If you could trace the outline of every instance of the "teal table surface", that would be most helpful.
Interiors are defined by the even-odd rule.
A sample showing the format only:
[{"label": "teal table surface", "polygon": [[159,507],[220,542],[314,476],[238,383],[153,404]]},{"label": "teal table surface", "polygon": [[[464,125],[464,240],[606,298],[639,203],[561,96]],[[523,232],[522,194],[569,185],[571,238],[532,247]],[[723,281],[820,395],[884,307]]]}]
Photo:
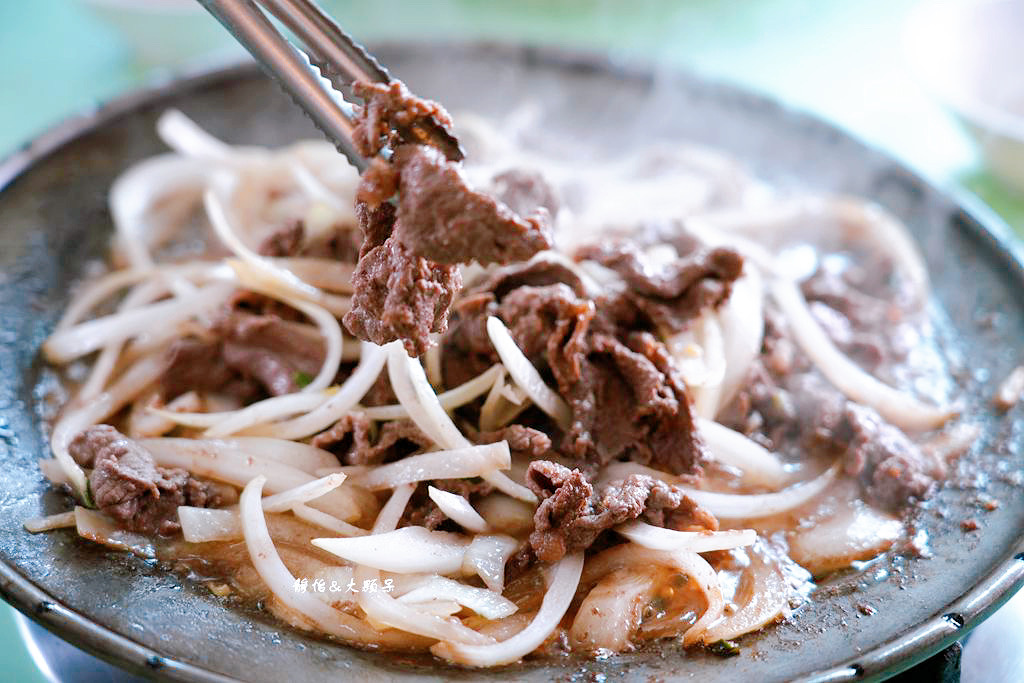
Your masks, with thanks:
[{"label": "teal table surface", "polygon": [[[362,40],[487,39],[600,50],[618,57],[686,68],[713,78],[738,83],[824,117],[907,163],[943,188],[977,195],[1024,235],[1024,198],[1007,191],[983,169],[975,146],[949,113],[929,97],[906,67],[901,38],[907,14],[918,0],[465,0],[321,0],[349,31]],[[0,157],[5,156],[54,123],[143,84],[155,82],[208,62],[242,55],[216,23],[191,3],[168,0],[0,0]],[[0,611],[0,680],[43,681],[18,637],[8,607]],[[131,11],[130,6],[176,6],[159,15]]]}]

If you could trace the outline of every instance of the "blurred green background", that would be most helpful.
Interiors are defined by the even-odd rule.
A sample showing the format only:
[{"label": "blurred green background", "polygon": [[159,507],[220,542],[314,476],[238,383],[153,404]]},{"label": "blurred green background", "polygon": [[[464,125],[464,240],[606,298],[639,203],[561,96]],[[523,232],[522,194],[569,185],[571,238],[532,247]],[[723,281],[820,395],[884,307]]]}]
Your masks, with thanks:
[{"label": "blurred green background", "polygon": [[[925,93],[907,68],[901,38],[908,11],[921,0],[504,0],[321,0],[358,39],[491,39],[588,48],[624,57],[680,66],[771,94],[799,108],[811,110],[887,150],[944,186],[975,191],[1019,230],[1024,230],[1024,198],[1005,190],[980,167],[975,147],[951,116]],[[37,0],[0,4],[0,156],[8,153],[50,124],[143,83],[169,77],[177,71],[242,55],[223,30],[192,0]]]},{"label": "blurred green background", "polygon": [[[687,68],[713,78],[738,83],[824,117],[894,155],[948,190],[974,192],[1024,235],[1024,198],[1005,189],[982,166],[975,146],[952,116],[925,92],[907,67],[901,39],[909,10],[921,0],[443,0],[321,0],[356,39],[487,39],[584,48],[608,52],[618,57]],[[222,28],[191,0],[0,0],[0,157],[8,155],[50,125],[129,90],[213,62],[242,56]],[[45,680],[33,671],[6,611],[0,621],[0,651],[4,656],[4,680]]]}]

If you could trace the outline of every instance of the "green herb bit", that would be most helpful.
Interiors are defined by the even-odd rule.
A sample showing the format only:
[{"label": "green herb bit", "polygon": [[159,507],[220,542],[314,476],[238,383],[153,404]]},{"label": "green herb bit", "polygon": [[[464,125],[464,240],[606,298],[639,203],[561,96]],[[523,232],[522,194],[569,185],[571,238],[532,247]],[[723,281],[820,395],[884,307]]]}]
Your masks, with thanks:
[{"label": "green herb bit", "polygon": [[708,646],[708,650],[713,654],[720,657],[727,658],[737,656],[741,653],[739,645],[733,641],[729,641],[722,639]]}]

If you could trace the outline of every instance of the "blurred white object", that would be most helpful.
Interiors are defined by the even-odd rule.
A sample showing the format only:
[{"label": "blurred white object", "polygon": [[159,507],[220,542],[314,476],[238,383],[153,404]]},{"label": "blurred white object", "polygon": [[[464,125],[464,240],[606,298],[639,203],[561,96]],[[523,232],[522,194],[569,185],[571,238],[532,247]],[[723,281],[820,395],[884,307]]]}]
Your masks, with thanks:
[{"label": "blurred white object", "polygon": [[966,640],[961,661],[961,683],[1018,683],[1024,671],[1024,591],[1020,591],[992,616],[973,630]]},{"label": "blurred white object", "polygon": [[243,51],[225,30],[194,0],[81,0],[90,10],[120,33],[128,46],[135,50],[141,60],[151,65],[174,67],[190,65],[212,59],[223,59],[233,55],[243,55]]},{"label": "blurred white object", "polygon": [[907,56],[912,68],[928,89],[956,113],[980,144],[985,159],[992,172],[1014,188],[1024,193],[1024,0],[946,0],[922,2],[909,15],[905,36]]}]

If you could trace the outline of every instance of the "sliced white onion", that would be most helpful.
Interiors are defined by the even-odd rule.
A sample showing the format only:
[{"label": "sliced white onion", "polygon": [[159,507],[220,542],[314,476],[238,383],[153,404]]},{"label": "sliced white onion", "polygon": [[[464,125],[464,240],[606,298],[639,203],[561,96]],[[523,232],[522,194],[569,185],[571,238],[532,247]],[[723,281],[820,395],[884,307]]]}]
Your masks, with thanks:
[{"label": "sliced white onion", "polygon": [[521,351],[500,319],[490,315],[486,324],[489,337],[510,376],[527,394],[536,405],[553,418],[562,429],[568,429],[572,418],[571,410],[563,399],[545,383],[537,370]]},{"label": "sliced white onion", "polygon": [[205,161],[213,160],[224,161],[235,154],[233,148],[210,134],[179,110],[169,109],[161,114],[156,123],[156,131],[162,141],[181,155],[185,157],[198,158]]},{"label": "sliced white onion", "polygon": [[394,531],[350,538],[319,538],[312,541],[314,545],[353,563],[381,570],[403,573],[416,572],[429,572],[441,574],[450,574],[460,570],[470,539],[462,535],[440,531],[432,531],[422,527],[404,527]]},{"label": "sliced white onion", "polygon": [[313,410],[327,402],[336,390],[327,389],[316,393],[294,393],[267,398],[237,410],[206,413],[200,412],[181,412],[151,407],[146,408],[152,413],[175,423],[196,428],[211,428],[228,419],[237,419],[239,423],[232,425],[233,433],[241,431],[249,427]]},{"label": "sliced white onion", "polygon": [[37,460],[40,471],[47,480],[56,487],[64,485],[72,486],[67,474],[61,466],[60,462],[55,458],[41,458]]},{"label": "sliced white onion", "polygon": [[118,411],[153,383],[164,372],[165,364],[161,354],[157,353],[142,358],[126,370],[106,391],[84,405],[70,407],[53,428],[51,436],[51,450],[80,500],[87,500],[87,486],[85,473],[68,452],[68,446],[79,432],[100,422]]},{"label": "sliced white onion", "polygon": [[584,559],[583,553],[576,553],[565,557],[552,567],[550,581],[539,611],[527,627],[512,637],[492,645],[469,645],[452,642],[442,642],[432,647],[430,651],[437,656],[456,663],[473,666],[492,666],[514,663],[537,648],[553,633],[572,602],[583,569]]},{"label": "sliced white onion", "polygon": [[840,351],[813,317],[802,294],[792,281],[777,280],[770,288],[773,298],[790,323],[796,341],[830,382],[852,400],[874,408],[889,422],[909,430],[925,430],[939,427],[957,413],[951,406],[936,406],[925,404],[912,396],[887,385],[867,373]]},{"label": "sliced white onion", "polygon": [[[92,364],[88,378],[76,394],[76,399],[83,402],[89,401],[100,393],[109,380],[114,371],[124,345],[124,341],[111,341],[103,346]],[[118,305],[116,315],[128,310],[142,308],[153,303],[167,294],[168,288],[166,284],[157,279],[151,279],[133,288]],[[157,333],[159,343],[163,343],[178,333],[173,325]],[[141,335],[152,337],[152,333]]]},{"label": "sliced white onion", "polygon": [[331,291],[348,294],[352,292],[351,276],[354,270],[354,265],[328,258],[306,257],[276,257],[270,258],[271,262],[293,273],[302,280],[316,287]]},{"label": "sliced white onion", "polygon": [[142,534],[123,530],[108,517],[102,513],[82,507],[76,507],[74,512],[77,531],[78,535],[88,540],[96,542],[119,551],[127,551],[142,557],[150,558],[155,557],[155,550],[149,538]]},{"label": "sliced white onion", "polygon": [[[411,633],[441,640],[451,640],[456,642],[482,644],[493,642],[494,640],[465,626],[456,618],[427,613],[411,605],[399,602],[380,590],[374,591],[363,590],[357,596],[358,603],[370,619],[377,623]],[[359,566],[353,575],[360,586],[366,582],[379,582],[379,571],[366,567]]]},{"label": "sliced white onion", "polygon": [[423,600],[407,602],[408,601],[398,600],[399,604],[408,605],[423,614],[441,617],[449,617],[461,611],[462,607],[459,603],[452,600],[440,600],[427,598]]},{"label": "sliced white onion", "polygon": [[287,511],[296,505],[303,504],[323,496],[337,488],[344,482],[346,476],[340,473],[336,473],[306,483],[285,491],[264,498],[262,504],[265,512],[278,513]]},{"label": "sliced white onion", "polygon": [[443,448],[449,449],[464,448],[470,445],[441,406],[425,375],[424,370],[418,361],[408,356],[400,342],[393,342],[385,346],[388,350],[388,375],[393,390],[400,403],[406,410],[410,418],[430,439]]},{"label": "sliced white onion", "polygon": [[56,529],[76,526],[76,518],[74,510],[70,511],[27,520],[23,524],[24,528],[31,533],[37,533]]},{"label": "sliced white onion", "polygon": [[477,505],[477,510],[493,530],[515,536],[519,536],[532,531],[535,507],[524,502],[496,492],[483,497]]},{"label": "sliced white onion", "polygon": [[387,358],[387,353],[384,347],[364,342],[361,346],[361,358],[359,364],[334,395],[328,401],[309,413],[288,421],[267,425],[260,431],[266,431],[268,435],[283,439],[300,439],[317,433],[329,427],[350,412],[369,390],[377,379]]},{"label": "sliced white onion", "polygon": [[993,399],[993,402],[997,408],[1003,411],[1008,411],[1016,405],[1024,395],[1024,365],[1015,368],[1000,384]]},{"label": "sliced white onion", "polygon": [[[392,387],[399,401],[406,409],[411,420],[430,438],[443,448],[458,449],[470,447],[470,443],[462,434],[440,404],[427,379],[420,363],[407,355],[399,342],[392,342],[388,347],[388,372]],[[536,497],[528,488],[511,480],[496,470],[479,475],[486,481],[507,494],[527,502],[536,503]]]},{"label": "sliced white onion", "polygon": [[655,550],[682,550],[699,553],[736,548],[753,544],[757,537],[757,533],[754,529],[736,530],[684,532],[655,526],[643,522],[633,521],[618,526],[614,529],[620,534],[638,545]]},{"label": "sliced white onion", "polygon": [[[152,454],[157,464],[166,467],[179,467],[187,470],[198,476],[211,478],[238,486],[243,486],[254,477],[261,475],[267,478],[267,489],[273,493],[279,493],[314,481],[314,476],[290,465],[227,448],[212,448],[209,441],[199,441],[191,439],[162,438],[158,439],[139,440],[140,444]],[[360,504],[349,486],[333,490],[311,502],[312,506],[347,521],[358,519],[362,514]]]},{"label": "sliced white onion", "polygon": [[424,365],[428,380],[436,392],[443,387],[442,357],[440,340],[434,335],[424,355]]},{"label": "sliced white onion", "polygon": [[816,520],[814,525],[807,528],[798,528],[787,534],[788,553],[795,562],[817,577],[839,569],[849,567],[853,562],[869,560],[886,551],[906,533],[905,524],[890,514],[875,510],[858,500],[848,501],[838,500],[831,514]]},{"label": "sliced white onion", "polygon": [[688,497],[720,519],[753,519],[770,516],[796,508],[817,496],[827,489],[836,478],[839,468],[838,463],[813,480],[801,483],[775,493],[759,494],[730,494],[698,490],[683,487]]},{"label": "sliced white onion", "polygon": [[488,619],[496,619],[508,616],[516,612],[518,608],[516,604],[505,598],[499,592],[470,586],[463,583],[442,577],[434,577],[423,585],[412,590],[396,599],[401,602],[420,603],[435,600],[450,600],[470,609]]},{"label": "sliced white onion", "polygon": [[653,565],[664,566],[679,570],[693,579],[707,600],[708,606],[704,612],[684,635],[683,644],[690,645],[701,641],[705,630],[718,621],[723,613],[725,602],[716,572],[700,555],[687,551],[665,551],[653,550],[630,543],[619,545],[598,554],[589,560],[581,581],[581,585],[596,583],[599,578],[619,569],[637,566],[647,567]]},{"label": "sliced white onion", "polygon": [[44,342],[42,350],[48,361],[55,364],[63,364],[97,350],[110,343],[121,343],[133,337],[158,329],[169,329],[195,315],[208,313],[221,304],[232,291],[232,287],[218,283],[204,286],[193,294],[178,297],[96,318],[59,331],[52,335]]},{"label": "sliced white onion", "polygon": [[[279,261],[267,258],[268,268],[261,268],[246,260],[235,258],[227,258],[222,262],[231,272],[233,278],[240,287],[284,301],[293,300],[306,300],[322,307],[339,319],[351,310],[352,303],[350,297],[330,294],[305,282],[279,265]],[[282,280],[285,275],[294,280],[293,284],[288,284],[289,280]]]},{"label": "sliced white onion", "polygon": [[723,640],[731,640],[744,634],[758,630],[786,614],[789,609],[789,599],[792,592],[782,574],[776,565],[765,562],[757,553],[751,553],[750,564],[742,573],[732,602],[739,606],[738,610],[725,616],[706,630],[703,637],[704,642],[713,643]]},{"label": "sliced white onion", "polygon": [[736,467],[743,471],[744,481],[751,484],[777,488],[782,485],[786,478],[786,472],[782,463],[776,456],[745,436],[714,421],[697,417],[696,424],[699,435],[703,438],[714,458],[720,462]]},{"label": "sliced white onion", "polygon": [[726,362],[724,375],[721,383],[718,403],[712,417],[731,401],[747,376],[751,366],[761,351],[764,328],[764,288],[762,278],[756,266],[749,262],[744,265],[742,276],[733,283],[732,293],[728,300],[718,311],[718,317],[722,332]]},{"label": "sliced white onion", "polygon": [[486,533],[489,529],[486,522],[472,506],[466,498],[457,494],[441,490],[428,485],[428,495],[431,499],[445,515],[467,530],[479,533]]},{"label": "sliced white onion", "polygon": [[487,588],[500,594],[504,588],[504,572],[506,563],[519,546],[518,540],[510,536],[498,534],[475,536],[466,551],[463,563],[463,572],[469,574],[474,573],[480,576]]},{"label": "sliced white onion", "polygon": [[170,447],[183,449],[212,457],[225,452],[245,456],[251,455],[259,459],[282,463],[310,474],[316,474],[319,469],[327,467],[337,467],[338,461],[332,453],[305,443],[290,440],[262,437],[239,436],[221,439],[174,439],[170,441],[140,440],[146,445],[165,443]]},{"label": "sliced white onion", "polygon": [[379,490],[394,487],[401,484],[437,479],[455,479],[480,476],[497,468],[508,469],[511,463],[511,457],[507,442],[501,441],[496,443],[421,454],[410,456],[394,462],[374,468],[357,480],[359,484],[371,490]]},{"label": "sliced white onion", "polygon": [[249,555],[255,569],[277,600],[296,612],[307,623],[321,632],[336,636],[350,642],[369,644],[380,644],[381,634],[368,627],[357,618],[333,608],[312,594],[295,590],[295,578],[283,563],[271,539],[260,502],[265,477],[258,476],[246,485],[240,497],[239,506],[243,531]]},{"label": "sliced white onion", "polygon": [[[155,412],[153,404],[160,401],[159,392],[154,389],[144,402],[137,401],[133,404],[128,417],[128,435],[132,438],[144,438],[161,436],[172,430],[175,426],[175,422]],[[200,410],[202,406],[202,399],[196,391],[188,391],[171,400],[162,412],[173,414]]]},{"label": "sliced white onion", "polygon": [[235,540],[243,537],[240,517],[237,510],[223,509],[202,508],[187,506],[179,506],[177,510],[178,518],[181,525],[184,539],[191,543],[201,543],[214,541]]},{"label": "sliced white onion", "polygon": [[146,269],[153,265],[149,249],[153,229],[151,212],[160,201],[170,196],[176,196],[196,202],[208,178],[209,169],[200,162],[171,154],[164,154],[141,161],[118,176],[111,186],[109,196],[111,215],[121,243],[127,252],[129,262],[136,268]]},{"label": "sliced white onion", "polygon": [[621,652],[630,648],[633,635],[640,623],[644,606],[651,600],[658,588],[661,569],[656,567],[634,567],[614,571],[606,575],[589,591],[580,604],[568,634],[570,644],[574,650],[590,652]]},{"label": "sliced white onion", "polygon": [[524,392],[516,384],[506,385],[504,371],[494,381],[481,408],[479,422],[479,430],[484,432],[496,430],[508,424],[531,404]]},{"label": "sliced white onion", "polygon": [[296,517],[304,521],[345,537],[360,536],[368,535],[368,531],[321,511],[298,502],[290,508]]},{"label": "sliced white onion", "polygon": [[[465,626],[456,618],[427,614],[408,605],[400,603],[384,592],[362,590],[357,597],[358,603],[369,619],[375,622],[412,633],[442,640],[471,643],[488,643],[494,640]],[[413,529],[426,532],[422,527],[407,527],[395,532],[395,527],[414,489],[413,485],[403,485],[396,488],[375,521],[372,535],[364,538],[370,539]],[[354,574],[356,581],[361,584],[365,582],[378,583],[380,579],[380,571],[367,566],[358,566]]]},{"label": "sliced white onion", "polygon": [[[448,411],[469,403],[485,393],[493,386],[496,377],[504,371],[500,364],[496,364],[487,370],[459,386],[437,395],[438,400],[443,408]],[[393,405],[368,407],[363,410],[364,414],[368,419],[379,420],[395,420],[408,417],[408,413],[403,405]]]},{"label": "sliced white onion", "polygon": [[228,196],[235,191],[236,184],[232,178],[218,173],[212,179],[212,184],[216,187],[207,190],[204,194],[204,204],[210,223],[219,239],[235,256],[249,267],[251,275],[256,275],[266,288],[281,292],[293,297],[310,301],[322,301],[325,293],[303,281],[294,274],[278,266],[271,260],[256,253],[243,243],[237,233],[228,210],[227,200],[221,198]]}]

